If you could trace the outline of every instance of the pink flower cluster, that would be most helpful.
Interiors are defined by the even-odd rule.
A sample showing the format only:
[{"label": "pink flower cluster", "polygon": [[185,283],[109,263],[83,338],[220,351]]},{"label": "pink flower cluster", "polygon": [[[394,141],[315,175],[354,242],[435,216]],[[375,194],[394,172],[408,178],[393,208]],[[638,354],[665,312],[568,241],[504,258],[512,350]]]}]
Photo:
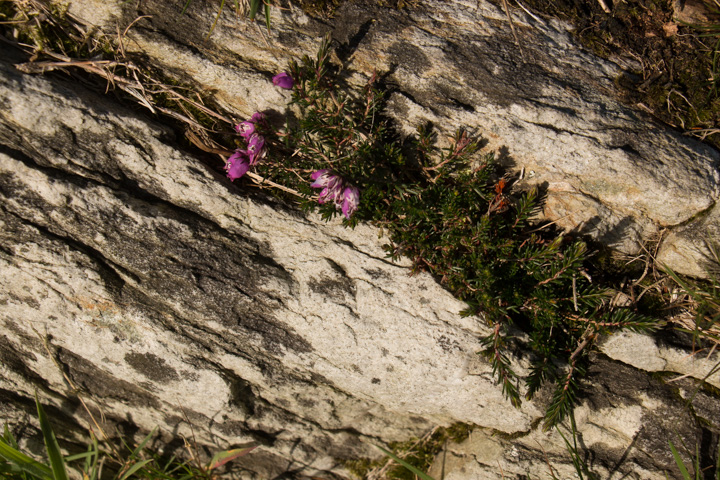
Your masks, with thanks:
[{"label": "pink flower cluster", "polygon": [[[237,133],[247,141],[247,150],[238,149],[228,158],[225,168],[228,177],[232,180],[240,178],[249,171],[250,167],[254,165],[264,158],[266,154],[265,143],[265,138],[258,133],[258,129],[267,128],[266,120],[264,113],[257,112],[252,115],[251,119],[243,122],[235,126]],[[274,85],[284,89],[292,89],[294,84],[293,78],[287,72],[281,72],[272,78]]]},{"label": "pink flower cluster", "polygon": [[265,125],[265,116],[262,112],[257,112],[252,115],[250,120],[242,122],[235,126],[235,130],[247,141],[247,150],[237,149],[234,154],[229,157],[225,168],[228,177],[232,180],[242,177],[250,168],[264,158],[266,154],[265,143],[265,138],[257,132],[258,128]]},{"label": "pink flower cluster", "polygon": [[[247,143],[247,149],[237,149],[227,160],[225,168],[228,177],[232,180],[240,178],[248,172],[251,166],[255,165],[266,156],[266,145],[265,138],[258,132],[267,130],[268,126],[264,114],[256,111],[249,120],[242,122],[235,126],[235,130]],[[313,173],[311,177],[313,182],[310,187],[322,189],[318,197],[318,202],[322,204],[332,202],[349,220],[358,207],[360,194],[358,188],[347,184],[340,176],[327,169],[323,169]],[[272,81],[274,85],[284,89],[292,89],[294,85],[294,80],[287,72],[281,72],[273,77]]]},{"label": "pink flower cluster", "polygon": [[314,182],[310,186],[314,188],[322,188],[318,198],[320,204],[331,202],[335,204],[336,208],[341,209],[344,216],[349,219],[353,213],[357,210],[359,202],[359,191],[355,186],[346,185],[341,177],[333,173],[328,169],[323,169],[313,173],[311,177]]}]

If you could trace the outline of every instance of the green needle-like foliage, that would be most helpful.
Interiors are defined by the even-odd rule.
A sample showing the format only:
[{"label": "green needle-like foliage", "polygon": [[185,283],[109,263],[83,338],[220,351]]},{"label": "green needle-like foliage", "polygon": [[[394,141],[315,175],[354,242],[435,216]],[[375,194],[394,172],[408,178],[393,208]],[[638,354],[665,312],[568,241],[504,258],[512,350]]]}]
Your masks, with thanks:
[{"label": "green needle-like foliage", "polygon": [[[647,331],[657,327],[657,322],[628,309],[610,305],[612,292],[593,283],[586,272],[588,248],[584,242],[555,235],[531,222],[543,203],[539,190],[518,191],[512,176],[504,175],[490,154],[479,154],[480,142],[464,130],[457,131],[445,149],[438,149],[432,125],[420,125],[417,137],[402,139],[393,131],[387,118],[383,117],[384,97],[374,78],[358,93],[344,86],[342,74],[330,64],[330,41],[325,39],[315,59],[307,57],[290,67],[294,82],[292,115],[278,139],[291,157],[258,166],[262,175],[300,191],[306,198],[302,205],[307,209],[317,208],[326,219],[338,214],[335,204],[316,205],[308,180],[313,171],[329,169],[361,190],[359,210],[345,224],[353,227],[358,220],[371,221],[389,233],[388,254],[391,258],[408,257],[412,262],[412,272],[427,271],[469,306],[461,313],[481,316],[491,330],[481,341],[484,347],[480,353],[491,363],[494,375],[512,404],[519,407],[523,388],[528,399],[550,381],[556,388],[546,414],[545,427],[551,427],[566,418],[578,396],[579,381],[586,372],[587,354],[599,335],[624,329]],[[515,328],[526,332],[532,367],[523,387],[511,364],[512,349],[519,343]]]}]

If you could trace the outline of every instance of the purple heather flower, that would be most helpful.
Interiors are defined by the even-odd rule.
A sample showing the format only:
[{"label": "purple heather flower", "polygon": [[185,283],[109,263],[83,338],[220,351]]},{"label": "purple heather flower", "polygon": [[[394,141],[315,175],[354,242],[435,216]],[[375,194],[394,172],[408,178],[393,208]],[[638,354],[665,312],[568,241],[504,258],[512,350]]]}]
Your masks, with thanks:
[{"label": "purple heather flower", "polygon": [[234,154],[229,157],[225,168],[227,172],[227,176],[232,180],[242,177],[249,170],[251,163],[247,152],[241,150],[237,150]]},{"label": "purple heather flower", "polygon": [[330,169],[321,169],[311,174],[311,179],[315,181],[310,187],[317,188],[321,188],[326,186],[330,175]]},{"label": "purple heather flower", "polygon": [[255,133],[255,123],[251,121],[245,121],[235,126],[235,130],[236,130],[238,134],[247,140]]},{"label": "purple heather flower", "polygon": [[265,139],[260,135],[256,134],[252,134],[249,138],[248,142],[248,146],[247,153],[250,159],[250,164],[253,165],[266,156],[264,147],[265,143]]},{"label": "purple heather flower", "polygon": [[318,197],[318,203],[323,204],[329,202],[335,202],[338,206],[342,200],[342,195],[343,183],[341,177],[332,173],[328,168],[314,172],[310,177],[315,181],[310,186],[314,188],[323,188]]},{"label": "purple heather flower", "polygon": [[342,204],[342,212],[345,217],[349,219],[353,213],[357,210],[359,202],[359,190],[353,186],[349,186],[344,189],[342,196],[343,199]]},{"label": "purple heather flower", "polygon": [[327,187],[323,189],[320,193],[318,197],[318,203],[322,204],[330,202],[335,202],[337,207],[338,200],[341,198],[342,183],[338,183],[336,188]]},{"label": "purple heather flower", "polygon": [[252,134],[256,132],[258,125],[265,126],[266,122],[266,117],[264,113],[260,112],[255,112],[249,120],[242,122],[234,127],[237,132],[246,139],[249,139]]},{"label": "purple heather flower", "polygon": [[281,72],[273,77],[272,81],[274,85],[278,86],[284,89],[292,89],[294,84],[293,78],[286,72]]}]

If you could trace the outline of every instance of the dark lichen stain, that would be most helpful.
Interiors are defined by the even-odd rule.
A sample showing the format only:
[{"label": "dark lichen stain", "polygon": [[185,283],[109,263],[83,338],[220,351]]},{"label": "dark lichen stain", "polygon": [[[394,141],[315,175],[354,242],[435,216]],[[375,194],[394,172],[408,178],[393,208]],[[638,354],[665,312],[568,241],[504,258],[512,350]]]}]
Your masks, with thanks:
[{"label": "dark lichen stain", "polygon": [[364,269],[367,274],[374,280],[381,279],[385,279],[389,278],[389,275],[384,271],[380,269],[374,268],[376,269]]},{"label": "dark lichen stain", "polygon": [[262,347],[265,351],[274,355],[284,355],[285,351],[289,350],[300,353],[310,352],[313,350],[309,342],[292,330],[289,325],[282,324],[274,318],[256,310],[245,315],[240,314],[232,325],[239,329],[237,333],[244,332],[249,333],[254,336],[260,335]]},{"label": "dark lichen stain", "polygon": [[[715,36],[710,43],[703,35],[716,28],[711,19],[707,25],[689,25],[676,20],[676,7],[682,7],[687,2],[667,0],[635,0],[628,2],[608,2],[612,10],[609,14],[602,10],[599,2],[589,2],[582,0],[529,0],[526,5],[537,12],[570,21],[573,25],[573,33],[586,49],[605,59],[631,58],[639,70],[622,72],[615,80],[618,97],[629,105],[642,105],[651,112],[654,118],[685,131],[709,129],[716,133],[720,115],[720,99],[717,88],[717,70]],[[716,147],[720,146],[720,135],[712,133],[700,138]],[[713,2],[692,2],[703,10]],[[677,32],[666,31],[665,27],[677,27]]]},{"label": "dark lichen stain", "polygon": [[356,289],[352,279],[350,279],[342,266],[331,260],[324,259],[330,268],[326,276],[320,279],[312,279],[307,283],[311,290],[316,293],[337,301],[342,302],[346,301],[348,297],[354,298]]},{"label": "dark lichen stain", "polygon": [[406,67],[411,66],[415,70],[419,72],[429,70],[432,66],[432,64],[428,58],[419,47],[403,42],[396,42],[387,50],[392,59],[392,63],[401,65]]},{"label": "dark lichen stain", "polygon": [[356,291],[353,280],[349,277],[343,266],[332,260],[326,258],[325,261],[330,268],[326,275],[320,279],[313,279],[308,282],[309,286],[314,292],[325,295],[333,299],[340,301],[345,301],[346,297],[354,298]]},{"label": "dark lichen stain", "polygon": [[165,360],[151,353],[139,353],[131,352],[125,355],[125,361],[138,372],[153,381],[164,384],[172,381],[176,381],[180,378],[178,374],[175,370],[168,366]]},{"label": "dark lichen stain", "polygon": [[[450,37],[434,36],[433,41],[437,41],[444,57],[443,62],[434,62],[419,47],[398,41],[388,48],[390,68],[389,79],[398,83],[403,94],[413,98],[415,102],[433,110],[443,107],[475,111],[479,93],[493,104],[505,107],[539,95],[549,81],[553,81],[551,73],[541,66],[550,59],[541,58],[541,50],[533,50],[533,62],[524,60],[509,32],[503,28],[495,27],[495,35],[489,36],[485,34],[471,35],[463,41],[457,41]],[[410,18],[397,16],[390,19],[377,20],[376,31],[389,35],[417,27]],[[415,86],[405,80],[409,72],[413,72],[422,79],[419,85],[427,82],[431,83],[421,86]],[[436,73],[434,67],[440,64],[462,66],[456,70]],[[528,40],[526,48],[533,43]],[[433,69],[433,73],[425,74]]]},{"label": "dark lichen stain", "polygon": [[308,398],[298,397],[297,396],[297,401],[299,405],[305,408],[310,409],[314,408],[316,406],[316,402],[313,400]]},{"label": "dark lichen stain", "polygon": [[230,436],[241,437],[247,435],[248,429],[244,422],[231,420],[216,424],[214,427],[219,433]]},{"label": "dark lichen stain", "polygon": [[314,385],[323,386],[332,386],[333,384],[330,380],[318,373],[314,372],[310,372],[310,383]]},{"label": "dark lichen stain", "polygon": [[229,406],[238,409],[245,415],[254,415],[258,399],[252,388],[252,384],[238,376],[233,372],[229,370],[222,370],[222,376],[230,391]]},{"label": "dark lichen stain", "polygon": [[450,352],[454,350],[460,350],[460,346],[457,341],[448,337],[442,334],[437,341],[438,345],[446,352]]},{"label": "dark lichen stain", "polygon": [[373,378],[371,381],[371,383],[376,384],[380,384],[381,382],[381,380],[377,378]]},{"label": "dark lichen stain", "polygon": [[155,397],[139,386],[115,377],[101,369],[98,365],[63,348],[57,347],[57,358],[74,383],[82,387],[87,392],[99,398],[110,398],[117,399],[131,406],[141,406],[145,408],[158,409],[160,405]]},{"label": "dark lichen stain", "polygon": [[180,425],[184,424],[195,425],[207,424],[208,419],[205,415],[183,407],[182,411],[182,415],[174,414],[168,414],[163,417],[163,422],[167,425],[175,428]]},{"label": "dark lichen stain", "polygon": [[[44,382],[40,376],[28,367],[37,361],[35,354],[26,350],[28,344],[17,345],[4,335],[0,337],[0,363],[11,372],[18,374],[26,380],[31,381],[38,386]],[[39,349],[39,344],[34,346]]]},{"label": "dark lichen stain", "polygon": [[313,279],[308,282],[308,285],[312,291],[332,299],[343,301],[348,293],[354,297],[354,287],[349,280],[344,280],[323,279],[319,280]]},{"label": "dark lichen stain", "polygon": [[582,388],[582,394],[584,401],[592,411],[623,408],[640,405],[650,401],[663,405],[661,416],[656,412],[646,412],[641,420],[643,426],[634,437],[635,452],[645,452],[641,454],[631,453],[629,459],[648,469],[654,470],[673,468],[674,461],[667,445],[667,438],[681,437],[686,444],[693,445],[701,438],[701,426],[693,419],[684,399],[675,392],[676,384],[664,385],[660,380],[632,367],[613,361],[601,354],[591,354],[587,380]]},{"label": "dark lichen stain", "polygon": [[145,390],[152,393],[156,393],[157,391],[156,386],[154,383],[147,381],[142,381],[144,382],[139,382],[138,385]]}]

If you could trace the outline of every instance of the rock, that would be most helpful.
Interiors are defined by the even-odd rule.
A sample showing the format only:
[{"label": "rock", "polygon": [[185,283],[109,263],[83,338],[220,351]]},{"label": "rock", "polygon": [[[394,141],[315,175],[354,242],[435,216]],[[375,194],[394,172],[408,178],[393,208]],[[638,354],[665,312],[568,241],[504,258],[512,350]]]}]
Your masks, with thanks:
[{"label": "rock", "polygon": [[[93,0],[72,0],[69,10],[115,35],[116,23],[128,25],[142,14],[152,16],[137,21],[126,37],[126,49],[146,55],[169,73],[215,92],[215,99],[242,119],[258,109],[279,108],[281,93],[263,88],[272,74],[283,69],[292,58],[315,54],[321,35],[331,31],[338,51],[337,58],[348,70],[348,82],[361,85],[376,71],[391,88],[391,112],[408,134],[419,125],[430,120],[444,132],[466,127],[488,140],[487,150],[502,150],[509,167],[527,172],[527,183],[545,186],[549,195],[544,215],[563,229],[578,231],[626,253],[638,253],[640,244],[656,236],[659,228],[681,225],[712,206],[720,193],[717,151],[669,129],[654,125],[644,114],[622,105],[616,98],[614,81],[623,73],[618,66],[595,57],[579,48],[569,34],[570,26],[562,22],[534,17],[519,10],[510,12],[521,44],[516,44],[503,8],[488,2],[417,2],[411,10],[379,8],[375,2],[345,2],[330,23],[322,23],[293,8],[273,11],[271,32],[260,32],[256,26],[237,18],[232,9],[226,9],[210,34],[217,6],[194,1],[182,17],[174,5],[155,0],[143,2],[142,12],[119,0],[115,0],[115,14],[91,15]],[[688,256],[675,256],[670,266],[681,268]]]},{"label": "rock", "polygon": [[[663,384],[661,380],[649,378],[641,372],[615,363],[606,358],[596,357],[593,362],[581,405],[575,409],[574,418],[577,435],[574,442],[571,425],[566,425],[548,432],[537,430],[510,437],[488,429],[475,429],[467,440],[457,445],[449,445],[437,457],[429,473],[435,478],[450,480],[461,480],[469,478],[499,479],[529,476],[564,478],[577,478],[575,467],[569,460],[571,456],[567,442],[573,445],[576,440],[578,451],[577,460],[598,478],[625,478],[639,480],[666,480],[668,471],[681,478],[667,441],[671,441],[676,445],[697,445],[704,449],[716,448],[717,425],[700,432],[682,427],[693,423],[691,415],[682,402],[677,402],[678,392],[688,399],[698,386],[687,380],[688,384],[682,385],[674,383]],[[707,399],[702,391],[692,400],[705,419],[718,414],[718,402]],[[682,457],[686,465],[692,465],[692,459],[683,452]],[[701,408],[711,408],[711,413]]]},{"label": "rock", "polygon": [[716,253],[718,253],[717,244],[720,233],[720,207],[715,203],[708,211],[700,213],[693,221],[670,232],[665,238],[658,252],[656,260],[661,265],[669,267],[676,273],[704,278],[714,275],[717,279],[719,265]]},{"label": "rock", "polygon": [[[196,158],[178,149],[169,130],[67,82],[20,75],[3,63],[0,99],[7,108],[1,113],[0,192],[2,199],[2,297],[3,351],[14,358],[2,387],[30,401],[33,389],[41,386],[45,403],[59,407],[75,388],[101,400],[108,419],[190,436],[188,417],[199,443],[222,448],[251,440],[263,442],[265,455],[300,462],[310,472],[338,469],[338,459],[378,455],[367,443],[370,439],[401,440],[435,425],[463,420],[507,431],[525,430],[542,411],[532,403],[520,410],[512,409],[492,380],[490,367],[477,359],[482,321],[457,315],[464,306],[426,275],[409,277],[406,269],[387,262],[376,231],[364,225],[353,230],[298,215],[259,196],[249,196]],[[280,472],[258,471],[261,479]],[[269,463],[280,469],[285,463],[277,459]],[[500,417],[490,412],[508,410]],[[53,358],[43,349],[46,341]]]},{"label": "rock", "polygon": [[[1,419],[32,433],[33,391],[37,389],[70,450],[77,447],[89,422],[77,394],[107,417],[106,431],[140,437],[156,427],[169,450],[191,434],[202,448],[212,451],[253,441],[262,446],[240,461],[244,478],[347,477],[343,460],[379,456],[370,443],[398,441],[456,421],[478,425],[477,435],[457,454],[480,459],[467,472],[501,468],[517,473],[545,464],[541,441],[559,472],[573,472],[561,438],[538,430],[549,392],[514,410],[492,378],[490,366],[478,358],[479,337],[487,332],[481,319],[458,316],[463,306],[427,275],[408,276],[406,268],[387,261],[377,230],[364,224],[352,230],[298,212],[257,191],[231,183],[207,157],[186,152],[173,130],[60,74],[20,75],[4,50],[0,54],[0,282],[1,401],[13,406],[0,411]],[[428,119],[447,132],[466,126],[486,137],[489,149],[508,147],[502,161],[526,172],[526,183],[545,184],[548,190],[547,217],[627,251],[663,226],[682,224],[713,205],[718,193],[717,152],[656,125],[614,100],[613,80],[620,70],[581,51],[569,38],[567,25],[513,12],[522,45],[516,46],[503,10],[484,2],[421,2],[411,11],[386,10],[372,3],[347,2],[332,20],[320,21],[295,10],[274,10],[270,34],[226,11],[207,40],[216,5],[193,1],[185,17],[169,2],[107,2],[72,0],[70,10],[113,35],[143,14],[122,40],[127,53],[155,65],[163,74],[212,91],[214,99],[240,120],[256,110],[284,110],[288,93],[267,87],[271,77],[293,57],[314,53],[324,32],[334,34],[337,60],[348,68],[347,82],[359,86],[376,68],[391,88],[390,109],[406,132]],[[673,465],[664,443],[676,429],[688,444],[703,443],[707,429],[684,410],[681,397],[640,369],[680,369],[659,346],[645,345],[652,355],[641,363],[618,343],[605,351],[621,361],[599,358],[584,389],[577,420],[599,472],[635,472],[636,478],[657,478]],[[710,393],[702,399],[702,418],[716,417]],[[513,368],[526,375],[528,359],[519,351]]]},{"label": "rock", "polygon": [[674,18],[681,23],[693,25],[701,27],[707,27],[717,23],[720,17],[715,7],[702,1],[696,0],[673,0],[672,5],[674,13]]},{"label": "rock", "polygon": [[700,352],[692,354],[685,349],[675,345],[659,343],[651,337],[632,332],[622,332],[606,338],[600,347],[601,351],[612,358],[648,372],[676,372],[692,378],[700,379],[720,389],[720,370],[716,367],[720,361],[720,352],[712,350],[708,353]]}]

